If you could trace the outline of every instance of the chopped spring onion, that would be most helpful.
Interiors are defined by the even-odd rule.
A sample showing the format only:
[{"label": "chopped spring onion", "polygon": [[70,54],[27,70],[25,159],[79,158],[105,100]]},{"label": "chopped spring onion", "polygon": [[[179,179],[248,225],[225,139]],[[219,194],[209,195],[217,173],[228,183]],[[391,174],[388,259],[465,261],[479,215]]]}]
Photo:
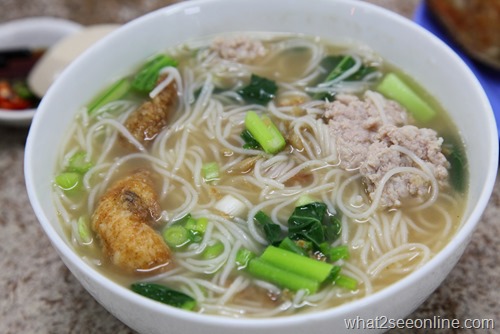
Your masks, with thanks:
[{"label": "chopped spring onion", "polygon": [[79,236],[81,240],[84,244],[89,244],[93,241],[92,233],[89,226],[89,220],[87,216],[80,216],[77,221],[77,227]]},{"label": "chopped spring onion", "polygon": [[435,117],[436,111],[424,100],[409,86],[399,77],[393,73],[388,73],[382,80],[375,90],[377,90],[388,98],[392,99],[398,102],[411,112],[418,121],[426,122]]},{"label": "chopped spring onion", "polygon": [[202,258],[207,260],[215,258],[221,254],[224,250],[224,245],[222,242],[218,241],[213,244],[206,247],[202,253]]},{"label": "chopped spring onion", "polygon": [[332,265],[322,261],[307,257],[273,246],[268,246],[260,257],[264,261],[286,271],[305,277],[322,283],[329,275],[332,269]]},{"label": "chopped spring onion", "polygon": [[301,195],[297,201],[296,200],[295,207],[298,207],[306,205],[312,203],[317,202],[317,200],[308,195]]},{"label": "chopped spring onion", "polygon": [[130,90],[131,84],[128,78],[124,78],[119,80],[99,94],[94,100],[92,100],[88,106],[88,114],[91,115],[97,110],[101,107],[113,101],[117,100],[121,98]]},{"label": "chopped spring onion", "polygon": [[88,161],[86,157],[86,152],[80,151],[74,154],[69,160],[67,168],[67,171],[80,173],[83,174],[87,172],[93,165],[92,162]]},{"label": "chopped spring onion", "polygon": [[183,226],[179,225],[174,225],[166,228],[163,233],[163,237],[165,241],[170,247],[175,248],[179,248],[185,245],[190,242],[189,233],[187,229]]},{"label": "chopped spring onion", "polygon": [[238,269],[242,269],[246,268],[250,260],[251,260],[257,256],[254,253],[249,250],[245,248],[241,248],[237,251],[235,261],[238,267]]},{"label": "chopped spring onion", "polygon": [[356,290],[357,288],[357,284],[358,284],[357,280],[351,277],[345,275],[339,274],[338,275],[334,282],[335,282],[335,285],[349,290]]},{"label": "chopped spring onion", "polygon": [[223,198],[218,201],[215,205],[215,209],[216,209],[230,216],[237,217],[241,216],[245,213],[246,209],[246,207],[244,203],[235,197],[231,195],[225,195]]},{"label": "chopped spring onion", "polygon": [[202,170],[201,168],[203,179],[204,177],[205,182],[213,182],[219,180],[220,177],[219,166],[217,162],[209,162],[202,165]]},{"label": "chopped spring onion", "polygon": [[283,136],[275,125],[268,116],[264,115],[261,118],[255,111],[249,111],[246,115],[245,120],[245,124],[246,128],[260,145],[266,153],[274,154],[280,151],[284,148],[286,144],[285,140]]},{"label": "chopped spring onion", "polygon": [[155,87],[158,80],[160,70],[165,67],[172,66],[177,66],[178,63],[177,60],[171,58],[165,55],[158,55],[152,59],[145,64],[135,76],[132,82],[132,87],[139,91],[147,93],[151,91]]},{"label": "chopped spring onion", "polygon": [[258,278],[275,284],[293,291],[297,291],[302,289],[306,289],[312,294],[318,290],[320,283],[317,281],[280,268],[260,258],[253,258],[248,264],[247,269],[250,274]]},{"label": "chopped spring onion", "polygon": [[165,286],[153,283],[145,283],[133,283],[131,286],[131,290],[141,295],[154,300],[179,308],[188,310],[192,310],[196,307],[196,303],[195,299],[183,293],[169,288]]},{"label": "chopped spring onion", "polygon": [[[199,236],[201,238],[198,240],[191,240],[196,242],[201,241],[201,239],[205,232],[208,224],[208,219],[203,217],[197,219],[191,218],[188,219],[185,224],[185,228],[189,231],[190,234],[195,236]],[[198,239],[197,237],[194,239]]]},{"label": "chopped spring onion", "polygon": [[56,185],[60,187],[62,190],[67,191],[72,191],[77,190],[81,187],[82,183],[82,176],[80,173],[72,172],[64,172],[62,173],[61,173],[55,177],[55,181]]}]

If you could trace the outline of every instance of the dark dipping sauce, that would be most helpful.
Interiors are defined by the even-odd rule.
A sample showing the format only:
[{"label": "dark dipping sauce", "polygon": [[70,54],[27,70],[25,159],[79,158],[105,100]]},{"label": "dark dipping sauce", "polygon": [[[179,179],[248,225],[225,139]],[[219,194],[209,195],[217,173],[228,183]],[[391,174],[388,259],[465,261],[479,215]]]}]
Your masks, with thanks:
[{"label": "dark dipping sauce", "polygon": [[36,108],[41,100],[29,89],[27,82],[27,78],[32,68],[44,53],[45,49],[11,49],[7,50],[0,50],[0,109],[12,110],[12,111]]}]

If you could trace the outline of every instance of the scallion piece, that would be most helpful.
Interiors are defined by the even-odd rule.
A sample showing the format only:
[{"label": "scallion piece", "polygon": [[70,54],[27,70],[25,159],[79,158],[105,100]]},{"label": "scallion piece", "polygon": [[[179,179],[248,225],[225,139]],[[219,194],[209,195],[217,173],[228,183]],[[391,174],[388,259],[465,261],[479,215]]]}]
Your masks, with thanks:
[{"label": "scallion piece", "polygon": [[226,195],[215,204],[215,209],[216,209],[230,216],[237,217],[241,216],[245,212],[246,208],[245,204],[234,196],[227,194],[229,195]]},{"label": "scallion piece", "polygon": [[283,136],[268,116],[264,115],[261,118],[255,111],[249,111],[246,115],[245,120],[245,124],[246,128],[260,145],[266,153],[274,154],[280,151],[284,148],[286,144],[285,140]]},{"label": "scallion piece", "polygon": [[318,290],[319,286],[319,282],[313,279],[308,278],[280,268],[260,258],[254,258],[248,263],[247,270],[252,276],[275,284],[282,287],[295,291],[306,289],[312,294]]},{"label": "scallion piece", "polygon": [[378,91],[388,98],[395,100],[405,107],[418,121],[426,122],[435,117],[436,111],[424,100],[409,86],[399,77],[394,73],[388,73],[376,88],[377,92]]},{"label": "scallion piece", "polygon": [[202,258],[207,260],[215,258],[221,254],[224,250],[224,246],[222,242],[218,241],[213,244],[206,247],[202,253]]},{"label": "scallion piece", "polygon": [[311,203],[318,202],[317,200],[312,197],[308,195],[301,195],[297,201],[296,200],[295,207],[298,207],[306,205]]},{"label": "scallion piece", "polygon": [[237,251],[235,261],[238,267],[238,269],[242,269],[246,268],[250,260],[251,260],[257,256],[254,253],[249,250],[245,248],[241,248]]},{"label": "scallion piece", "polygon": [[91,115],[97,110],[101,107],[113,101],[117,100],[121,98],[130,90],[131,84],[128,78],[124,78],[119,80],[99,94],[96,98],[89,103],[88,108],[88,114]]},{"label": "scallion piece", "polygon": [[87,172],[93,165],[93,163],[87,160],[86,156],[86,152],[80,151],[79,151],[70,157],[67,168],[67,171],[80,173],[83,174]]},{"label": "scallion piece", "polygon": [[77,228],[79,236],[81,240],[84,244],[89,244],[91,243],[93,239],[92,237],[92,233],[89,226],[89,220],[87,216],[80,216],[77,221]]},{"label": "scallion piece", "polygon": [[331,264],[300,255],[274,246],[268,246],[260,257],[263,260],[277,267],[295,274],[320,282],[324,281],[327,278],[331,271],[333,266]]},{"label": "scallion piece", "polygon": [[213,182],[219,180],[220,177],[219,166],[217,162],[209,162],[202,165],[202,170],[201,168],[203,179],[204,177],[205,182]]},{"label": "scallion piece", "polygon": [[175,248],[179,248],[185,245],[190,242],[189,234],[187,229],[183,226],[179,225],[172,225],[174,226],[167,227],[163,233],[163,237],[165,241],[170,247]]},{"label": "scallion piece", "polygon": [[61,173],[55,177],[55,181],[56,185],[60,187],[62,190],[67,191],[74,191],[80,188],[82,182],[82,178],[81,174],[74,172],[65,172]]}]

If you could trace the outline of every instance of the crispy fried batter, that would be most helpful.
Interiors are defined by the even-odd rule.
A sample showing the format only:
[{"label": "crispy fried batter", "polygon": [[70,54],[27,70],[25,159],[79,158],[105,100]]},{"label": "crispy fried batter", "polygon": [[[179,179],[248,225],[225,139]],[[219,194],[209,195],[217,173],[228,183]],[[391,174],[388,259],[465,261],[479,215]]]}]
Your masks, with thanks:
[{"label": "crispy fried batter", "polygon": [[133,174],[118,181],[102,196],[92,217],[92,227],[101,241],[105,255],[117,266],[129,272],[140,271],[154,271],[163,269],[170,262],[171,254],[170,250],[158,233],[150,225],[160,216],[160,209],[150,172],[146,170],[139,170]]},{"label": "crispy fried batter", "polygon": [[500,0],[426,0],[430,9],[435,15],[436,19],[441,23],[454,40],[458,42],[469,55],[500,70]]},{"label": "crispy fried batter", "polygon": [[[132,113],[124,123],[125,127],[129,130],[133,137],[145,146],[153,140],[167,124],[169,114],[175,107],[177,103],[177,91],[175,83],[171,83],[156,96],[152,99],[143,103],[139,108]],[[126,138],[121,137],[123,143],[130,148],[136,148],[128,142]]]}]

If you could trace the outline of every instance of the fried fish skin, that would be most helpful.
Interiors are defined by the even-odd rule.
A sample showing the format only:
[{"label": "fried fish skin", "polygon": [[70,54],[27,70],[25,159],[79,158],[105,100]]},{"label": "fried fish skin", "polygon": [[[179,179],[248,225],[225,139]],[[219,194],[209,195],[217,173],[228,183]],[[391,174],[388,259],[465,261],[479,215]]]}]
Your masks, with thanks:
[{"label": "fried fish skin", "polygon": [[[130,115],[125,122],[124,125],[133,137],[144,146],[146,146],[156,138],[156,137],[167,124],[170,113],[176,107],[178,98],[177,95],[177,89],[175,83],[171,83],[160,92],[154,98],[143,103],[133,112]],[[122,137],[122,142],[127,146],[134,147],[127,140],[126,138]]]},{"label": "fried fish skin", "polygon": [[91,218],[91,226],[101,242],[104,253],[114,265],[128,272],[155,272],[164,270],[171,261],[171,251],[162,238],[151,226],[160,215],[160,208],[157,194],[154,188],[151,173],[147,170],[141,169],[113,184],[100,199]]}]

